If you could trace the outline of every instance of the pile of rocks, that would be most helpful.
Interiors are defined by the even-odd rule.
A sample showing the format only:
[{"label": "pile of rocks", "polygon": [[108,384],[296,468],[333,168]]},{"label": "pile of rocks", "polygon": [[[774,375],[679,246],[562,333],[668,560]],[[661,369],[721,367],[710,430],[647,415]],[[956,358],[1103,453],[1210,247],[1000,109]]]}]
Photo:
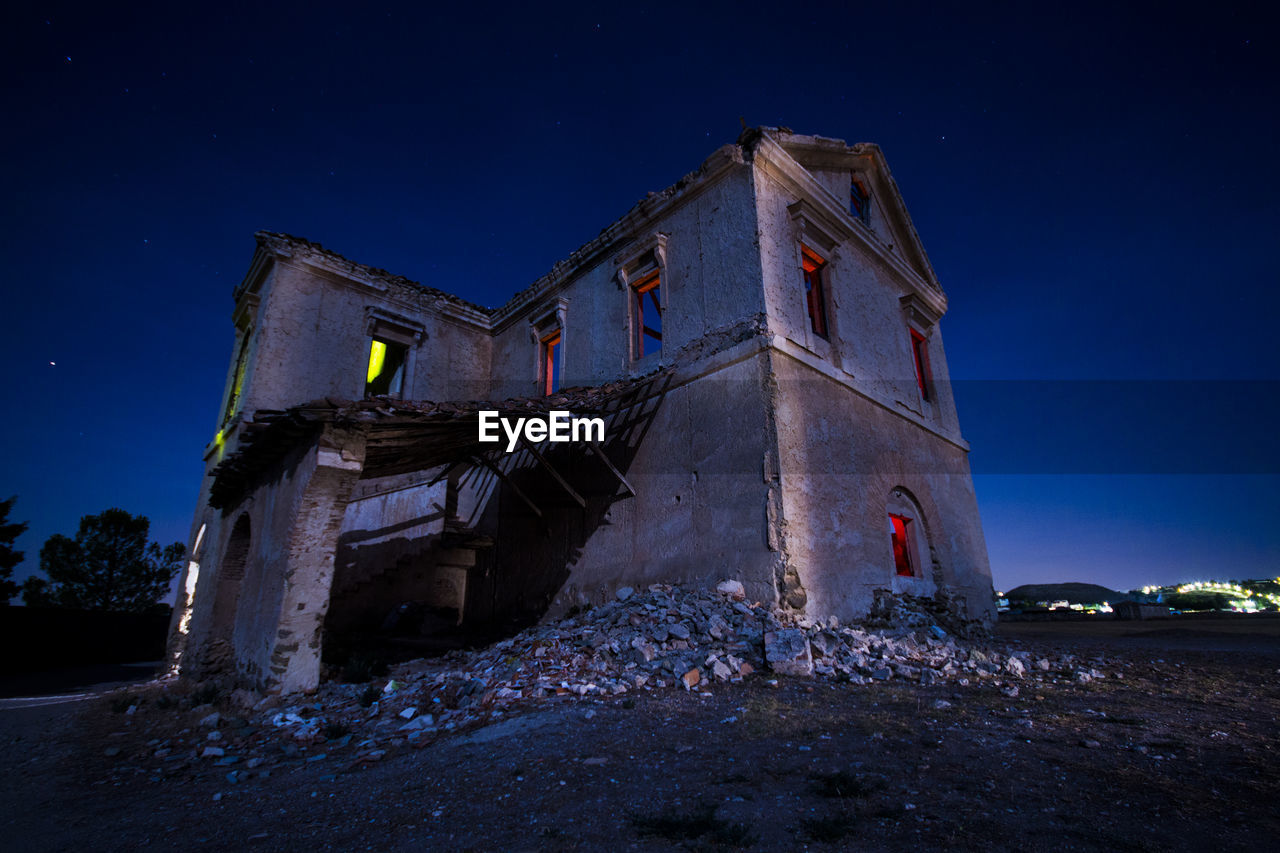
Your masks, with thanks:
[{"label": "pile of rocks", "polygon": [[702,692],[758,673],[818,677],[858,684],[902,680],[928,684],[943,680],[994,680],[1011,696],[1018,692],[1013,682],[1024,679],[1091,680],[1104,674],[1071,658],[1034,658],[1026,651],[992,649],[979,641],[963,641],[941,625],[936,610],[921,599],[901,599],[881,605],[879,612],[904,616],[896,627],[843,626],[834,618],[819,623],[746,601],[741,583],[725,580],[713,591],[696,591],[658,583],[644,590],[620,589],[614,601],[550,625],[537,626],[487,648],[398,665],[380,690],[356,685],[326,685],[316,701],[279,710],[271,699],[263,703],[273,726],[293,731],[299,740],[312,740],[336,719],[353,730],[371,725],[386,734],[411,740],[500,715],[513,704],[563,696],[602,697],[673,687]]},{"label": "pile of rocks", "polygon": [[1014,698],[1025,681],[1081,683],[1104,677],[1099,661],[1080,662],[1070,656],[1041,657],[979,639],[962,639],[938,622],[956,617],[943,602],[943,620],[921,599],[881,600],[877,613],[904,617],[892,627],[843,626],[835,619],[816,622],[746,600],[742,584],[726,580],[714,590],[691,590],[657,583],[644,590],[621,589],[613,602],[552,624],[537,626],[487,648],[400,664],[386,678],[367,684],[326,683],[311,697],[276,697],[238,689],[166,720],[156,709],[190,707],[180,693],[202,698],[215,691],[167,681],[154,686],[159,693],[124,714],[126,728],[140,722],[152,738],[128,763],[118,761],[117,773],[148,773],[155,781],[184,773],[221,772],[231,782],[269,774],[275,766],[337,758],[352,766],[381,759],[391,749],[427,743],[437,735],[491,723],[516,709],[553,698],[620,697],[669,688],[705,693],[727,683],[758,677],[777,684],[776,675],[805,676],[857,684],[886,682],[988,684]]}]

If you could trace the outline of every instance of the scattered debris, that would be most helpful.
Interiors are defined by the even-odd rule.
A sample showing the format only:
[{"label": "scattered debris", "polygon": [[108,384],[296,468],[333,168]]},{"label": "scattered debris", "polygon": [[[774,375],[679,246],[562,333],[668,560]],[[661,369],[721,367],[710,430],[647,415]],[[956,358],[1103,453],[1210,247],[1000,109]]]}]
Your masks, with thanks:
[{"label": "scattered debris", "polygon": [[[662,584],[620,591],[612,601],[553,623],[536,626],[487,648],[408,662],[394,667],[384,685],[326,682],[315,695],[283,697],[220,689],[221,712],[210,703],[214,690],[195,685],[189,701],[205,701],[186,712],[199,723],[174,738],[149,744],[154,758],[171,768],[238,764],[235,772],[220,771],[231,784],[267,774],[281,762],[305,763],[332,757],[354,767],[380,760],[390,748],[428,743],[437,737],[494,722],[519,706],[544,701],[615,697],[678,687],[699,695],[764,672],[766,686],[778,686],[778,675],[867,685],[885,682],[987,684],[1012,700],[1020,695],[1016,682],[1055,681],[1080,684],[1106,677],[1095,658],[1086,664],[1071,657],[1048,658],[1009,648],[997,649],[979,637],[947,601],[878,595],[873,625],[889,613],[902,621],[890,627],[842,625],[835,619],[814,621],[747,600],[741,582],[725,581],[709,592]],[[142,712],[181,704],[171,699],[139,708]],[[951,707],[952,703],[940,698],[932,704],[937,711]]]}]

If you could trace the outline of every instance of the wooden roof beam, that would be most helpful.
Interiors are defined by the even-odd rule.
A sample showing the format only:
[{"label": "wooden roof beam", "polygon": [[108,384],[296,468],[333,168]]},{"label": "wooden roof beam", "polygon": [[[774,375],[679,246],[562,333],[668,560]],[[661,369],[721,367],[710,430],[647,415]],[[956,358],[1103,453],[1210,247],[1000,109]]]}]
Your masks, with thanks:
[{"label": "wooden roof beam", "polygon": [[636,491],[605,453],[602,447],[595,441],[590,441],[587,446],[606,466],[613,474],[632,497],[636,496]]},{"label": "wooden roof beam", "polygon": [[586,501],[549,462],[522,433],[520,439],[521,444],[528,450],[535,460],[543,466],[581,508],[586,508]]},{"label": "wooden roof beam", "polygon": [[538,518],[543,519],[543,514],[541,510],[510,478],[488,459],[482,455],[476,455],[471,458],[478,464],[486,468],[495,474],[503,484],[509,486],[512,490],[534,513]]}]

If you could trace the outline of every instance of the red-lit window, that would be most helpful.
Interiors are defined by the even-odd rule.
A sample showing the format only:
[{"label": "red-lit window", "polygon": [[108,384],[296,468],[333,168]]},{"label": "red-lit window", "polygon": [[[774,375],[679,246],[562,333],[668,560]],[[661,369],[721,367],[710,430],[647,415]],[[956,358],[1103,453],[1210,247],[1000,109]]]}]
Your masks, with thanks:
[{"label": "red-lit window", "polygon": [[661,285],[659,273],[654,271],[631,286],[634,297],[633,330],[633,345],[636,358],[642,358],[652,353],[660,351],[662,346],[662,314]]},{"label": "red-lit window", "polygon": [[931,381],[926,338],[913,328],[910,332],[913,357],[917,381],[922,399],[928,401],[931,397],[930,389]]},{"label": "red-lit window", "polygon": [[560,389],[561,384],[562,342],[561,330],[558,329],[541,338],[542,362],[542,382],[544,395],[549,395]]},{"label": "red-lit window", "polygon": [[896,573],[901,576],[911,576],[915,575],[911,553],[910,536],[910,529],[911,519],[900,515],[890,514],[891,538]]},{"label": "red-lit window", "polygon": [[813,332],[822,337],[828,337],[824,288],[824,272],[826,261],[806,247],[802,247],[802,259],[803,279],[806,297],[807,310]]}]

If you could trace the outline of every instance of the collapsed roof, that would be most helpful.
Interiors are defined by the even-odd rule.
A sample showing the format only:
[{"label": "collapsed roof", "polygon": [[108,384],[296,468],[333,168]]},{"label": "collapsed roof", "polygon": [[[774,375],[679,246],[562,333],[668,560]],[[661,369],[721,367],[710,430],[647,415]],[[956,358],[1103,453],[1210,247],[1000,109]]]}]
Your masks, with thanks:
[{"label": "collapsed roof", "polygon": [[368,479],[473,462],[485,463],[502,450],[502,444],[479,441],[479,412],[496,411],[502,417],[533,416],[566,409],[575,416],[592,415],[614,417],[661,393],[670,379],[670,370],[659,370],[644,376],[592,386],[563,389],[547,396],[512,398],[501,401],[410,401],[379,397],[356,401],[320,399],[283,410],[258,410],[242,428],[239,446],[214,469],[209,504],[219,510],[235,504],[244,493],[254,487],[259,477],[292,450],[313,442],[326,425],[359,429],[365,433],[366,446],[362,477]]}]

